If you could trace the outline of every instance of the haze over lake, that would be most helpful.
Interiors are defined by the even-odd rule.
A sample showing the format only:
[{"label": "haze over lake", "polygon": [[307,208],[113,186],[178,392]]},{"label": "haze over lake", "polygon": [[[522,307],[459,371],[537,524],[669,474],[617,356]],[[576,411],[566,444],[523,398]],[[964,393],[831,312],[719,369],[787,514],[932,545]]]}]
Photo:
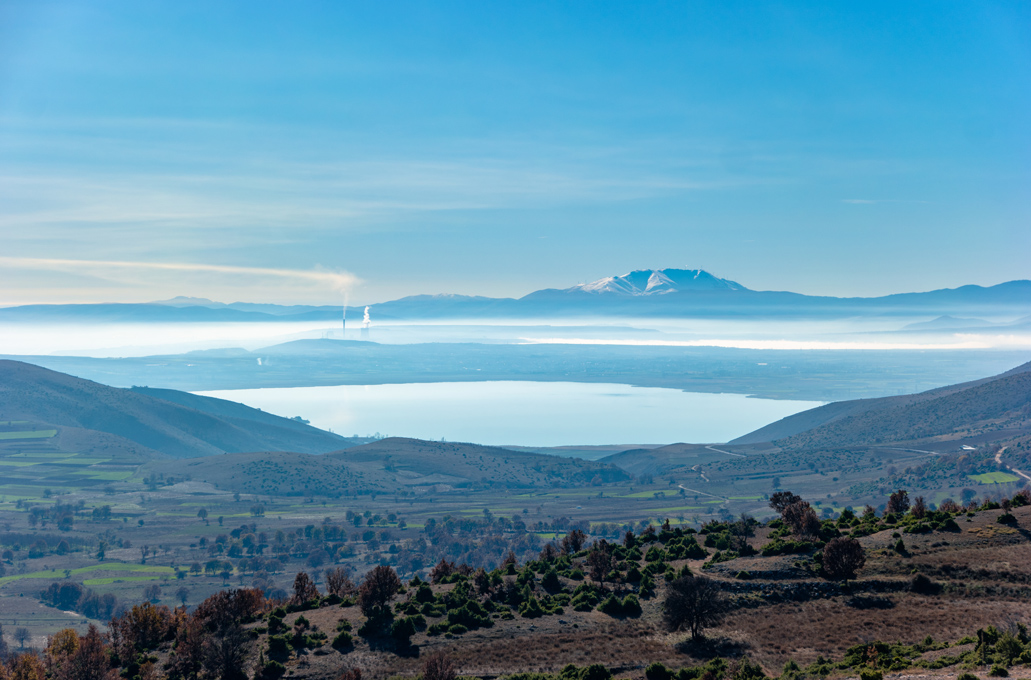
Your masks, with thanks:
[{"label": "haze over lake", "polygon": [[633,387],[621,384],[518,381],[487,381],[251,389],[206,391],[199,394],[240,402],[284,417],[302,416],[315,426],[345,435],[380,433],[386,435],[504,445],[542,446],[667,443],[674,442],[724,442],[799,411],[818,406],[821,402],[757,399],[738,394],[700,394],[671,389]]}]

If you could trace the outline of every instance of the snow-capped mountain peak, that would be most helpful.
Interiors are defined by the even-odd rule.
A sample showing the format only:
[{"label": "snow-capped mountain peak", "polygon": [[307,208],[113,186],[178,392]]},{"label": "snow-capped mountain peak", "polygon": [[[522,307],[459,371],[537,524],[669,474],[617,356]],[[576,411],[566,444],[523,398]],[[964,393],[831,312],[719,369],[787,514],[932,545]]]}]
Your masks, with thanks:
[{"label": "snow-capped mountain peak", "polygon": [[624,275],[607,277],[590,283],[580,284],[569,289],[570,292],[581,292],[598,294],[611,293],[634,296],[655,295],[689,291],[738,291],[747,289],[736,282],[716,277],[703,270],[669,269],[659,270],[636,270]]}]

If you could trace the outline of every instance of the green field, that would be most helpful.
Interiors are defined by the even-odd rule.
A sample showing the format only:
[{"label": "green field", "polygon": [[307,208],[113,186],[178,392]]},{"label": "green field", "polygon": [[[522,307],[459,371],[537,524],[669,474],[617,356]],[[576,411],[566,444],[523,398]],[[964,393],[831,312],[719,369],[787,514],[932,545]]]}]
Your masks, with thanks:
[{"label": "green field", "polygon": [[1001,484],[1019,481],[1019,477],[1015,475],[999,471],[974,475],[969,475],[969,478],[983,484]]},{"label": "green field", "polygon": [[[175,570],[167,566],[147,565],[111,562],[92,565],[70,570],[70,575],[76,575],[98,571],[119,572],[140,572],[158,574],[174,575]],[[66,573],[62,570],[45,570],[0,578],[0,585],[13,581],[23,579],[63,579]],[[148,578],[158,578],[156,575]]]}]

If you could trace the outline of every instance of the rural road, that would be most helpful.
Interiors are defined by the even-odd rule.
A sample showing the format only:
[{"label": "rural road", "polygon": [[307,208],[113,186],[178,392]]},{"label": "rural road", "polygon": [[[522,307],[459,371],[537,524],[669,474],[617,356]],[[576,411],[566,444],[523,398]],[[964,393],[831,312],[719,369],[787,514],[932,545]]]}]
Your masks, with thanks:
[{"label": "rural road", "polygon": [[705,448],[716,452],[738,457],[747,457],[745,455],[727,451],[720,449],[718,449],[708,444]]},{"label": "rural road", "polygon": [[678,484],[678,487],[688,492],[694,493],[711,497],[719,499],[725,501],[730,500],[721,496],[715,495],[697,490],[691,489]]},{"label": "rural road", "polygon": [[995,455],[995,462],[999,465],[1001,465],[1009,471],[1022,477],[1031,482],[1031,477],[1023,472],[1003,463],[1001,459],[1002,454],[1006,449],[1008,447],[1002,447]]}]

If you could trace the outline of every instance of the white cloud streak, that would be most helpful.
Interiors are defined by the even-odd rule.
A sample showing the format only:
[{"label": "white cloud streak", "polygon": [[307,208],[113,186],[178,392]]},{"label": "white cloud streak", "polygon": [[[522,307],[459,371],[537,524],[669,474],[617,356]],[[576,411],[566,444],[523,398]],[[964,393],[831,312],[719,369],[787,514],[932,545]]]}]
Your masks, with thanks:
[{"label": "white cloud streak", "polygon": [[270,280],[288,281],[324,287],[338,293],[347,293],[360,282],[356,276],[346,271],[302,270],[191,263],[99,260],[83,260],[0,256],[0,265],[19,269],[56,271],[68,273],[98,275],[104,279],[115,271],[146,273],[159,272],[213,274],[244,280]]}]

